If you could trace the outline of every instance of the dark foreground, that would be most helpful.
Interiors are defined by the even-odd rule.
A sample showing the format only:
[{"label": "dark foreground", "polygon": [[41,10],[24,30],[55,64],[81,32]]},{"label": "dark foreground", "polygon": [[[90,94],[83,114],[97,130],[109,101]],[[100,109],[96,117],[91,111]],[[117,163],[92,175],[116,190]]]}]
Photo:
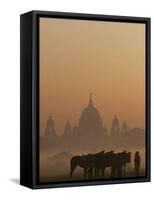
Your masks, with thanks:
[{"label": "dark foreground", "polygon": [[[109,171],[108,171],[103,179],[102,177],[94,178],[95,177],[89,178],[88,177],[86,178],[82,176],[84,175],[80,174],[75,174],[71,179],[71,177],[67,175],[60,176],[56,176],[54,177],[55,176],[49,177],[47,176],[41,177],[40,181],[41,183],[50,182],[56,182],[75,181],[92,180],[102,180],[100,181],[107,180],[113,180],[117,179],[117,177],[113,178],[112,179]],[[134,172],[134,171],[127,172],[125,175],[126,176],[124,176],[119,179],[131,178],[144,177],[145,175],[145,171],[143,170],[139,172],[141,173],[136,177],[135,173]]]}]

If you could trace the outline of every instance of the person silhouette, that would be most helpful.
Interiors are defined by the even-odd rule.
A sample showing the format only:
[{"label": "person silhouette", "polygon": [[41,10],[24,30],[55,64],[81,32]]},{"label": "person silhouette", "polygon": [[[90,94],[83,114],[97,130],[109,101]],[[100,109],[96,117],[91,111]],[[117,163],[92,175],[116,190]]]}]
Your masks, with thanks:
[{"label": "person silhouette", "polygon": [[141,159],[139,153],[139,151],[136,151],[135,154],[134,162],[135,168],[135,175],[138,176],[139,176],[140,169],[140,165]]}]

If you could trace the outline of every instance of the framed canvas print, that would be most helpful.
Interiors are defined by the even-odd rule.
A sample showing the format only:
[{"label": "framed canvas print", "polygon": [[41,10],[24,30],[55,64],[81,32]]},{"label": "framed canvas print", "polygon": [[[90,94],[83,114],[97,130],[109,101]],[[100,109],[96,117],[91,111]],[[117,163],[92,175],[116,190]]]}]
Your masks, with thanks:
[{"label": "framed canvas print", "polygon": [[21,15],[21,31],[20,35],[21,53],[21,106],[20,167],[20,181],[22,185],[32,188],[63,187],[118,183],[126,183],[150,181],[150,19],[141,17],[133,17],[98,15],[70,13],[36,11],[32,11]]}]

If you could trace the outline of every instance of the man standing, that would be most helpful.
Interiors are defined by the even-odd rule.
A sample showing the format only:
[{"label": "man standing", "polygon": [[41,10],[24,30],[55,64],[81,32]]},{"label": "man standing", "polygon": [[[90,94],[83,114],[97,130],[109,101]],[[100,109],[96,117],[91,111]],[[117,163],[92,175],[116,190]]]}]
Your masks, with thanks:
[{"label": "man standing", "polygon": [[139,151],[136,151],[134,160],[135,170],[135,175],[138,176],[139,176],[140,169],[140,165],[141,159],[139,153]]}]

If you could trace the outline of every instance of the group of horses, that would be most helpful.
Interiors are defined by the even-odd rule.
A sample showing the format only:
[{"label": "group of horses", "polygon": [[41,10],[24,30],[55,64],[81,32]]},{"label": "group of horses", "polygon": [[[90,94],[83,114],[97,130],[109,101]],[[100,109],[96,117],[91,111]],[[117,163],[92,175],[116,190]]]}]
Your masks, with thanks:
[{"label": "group of horses", "polygon": [[112,168],[111,169],[111,178],[117,177],[119,178],[125,175],[126,173],[126,165],[131,162],[131,152],[125,152],[127,151],[118,152],[110,151],[108,152],[103,151],[93,154],[81,155],[77,156],[73,156],[70,161],[70,175],[72,178],[73,173],[77,166],[83,168],[84,174],[83,172],[84,178],[104,178],[105,176],[105,169],[108,167]]}]

